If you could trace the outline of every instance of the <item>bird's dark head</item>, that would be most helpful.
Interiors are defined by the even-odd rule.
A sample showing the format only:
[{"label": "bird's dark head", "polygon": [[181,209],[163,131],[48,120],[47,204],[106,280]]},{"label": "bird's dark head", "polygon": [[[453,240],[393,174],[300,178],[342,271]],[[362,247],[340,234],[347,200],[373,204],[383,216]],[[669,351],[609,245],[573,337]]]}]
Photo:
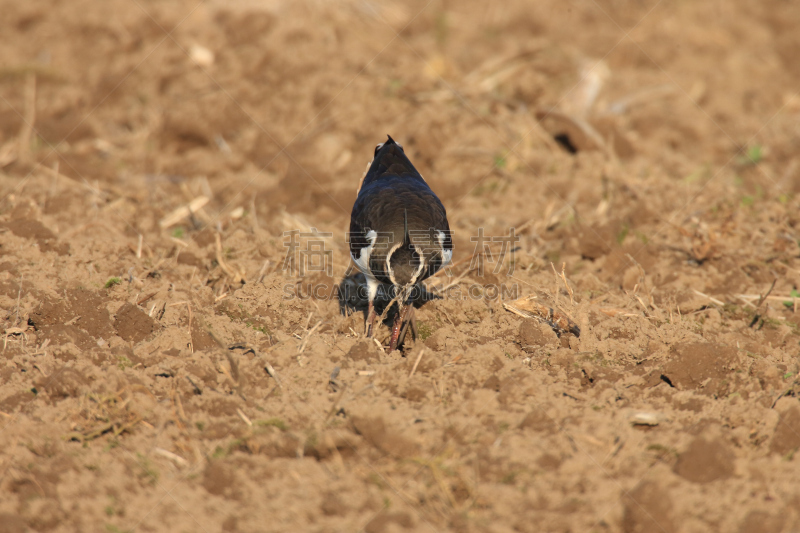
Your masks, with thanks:
[{"label": "bird's dark head", "polygon": [[374,156],[359,186],[358,192],[360,193],[362,189],[386,177],[400,177],[406,179],[418,180],[424,183],[424,179],[405,154],[402,146],[389,136],[387,136],[387,140],[377,145],[374,152]]},{"label": "bird's dark head", "polygon": [[374,157],[378,158],[377,157],[381,150],[385,148],[389,151],[392,150],[399,150],[400,152],[404,152],[402,145],[393,140],[391,136],[387,135],[387,141],[378,144],[375,149],[374,153]]}]

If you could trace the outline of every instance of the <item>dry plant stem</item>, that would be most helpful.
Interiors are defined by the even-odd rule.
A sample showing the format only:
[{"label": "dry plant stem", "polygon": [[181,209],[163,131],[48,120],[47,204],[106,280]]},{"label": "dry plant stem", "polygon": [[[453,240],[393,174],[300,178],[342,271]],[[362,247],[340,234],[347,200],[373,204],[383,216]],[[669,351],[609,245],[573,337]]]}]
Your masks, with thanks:
[{"label": "dry plant stem", "polygon": [[176,238],[170,236],[170,240],[176,245],[176,254],[175,253],[176,265],[177,263],[177,256],[180,250],[177,247],[181,247],[185,248],[189,247],[189,244]]},{"label": "dry plant stem", "polygon": [[444,292],[452,287],[457,285],[462,282],[462,280],[472,271],[468,269],[461,274],[448,284],[440,288],[432,287],[431,291],[434,290],[437,292]]},{"label": "dry plant stem", "polygon": [[774,288],[776,283],[778,279],[776,278],[775,278],[770,287],[765,294],[761,297],[756,305],[756,309],[759,309],[766,299],[767,299]]},{"label": "dry plant stem", "polygon": [[379,319],[379,323],[383,323],[389,311],[394,304],[398,302],[404,294],[404,291],[400,291],[389,303],[384,310]]},{"label": "dry plant stem", "polygon": [[636,295],[635,297],[636,299],[642,307],[643,308],[643,312],[645,316],[649,316],[648,309],[648,307],[641,298],[640,296]]},{"label": "dry plant stem", "polygon": [[222,256],[223,255],[222,251],[221,238],[218,232],[215,235],[215,240],[216,258],[218,263],[220,267],[229,277],[233,278],[234,274],[231,268],[227,264],[224,260]]},{"label": "dry plant stem", "polygon": [[260,229],[257,216],[255,198],[254,194],[251,198],[251,209],[252,223],[254,232],[256,232]]},{"label": "dry plant stem", "polygon": [[553,295],[554,299],[554,306],[558,308],[559,298],[559,277],[557,273],[553,263],[551,261],[551,268],[554,274],[555,278],[555,286]]},{"label": "dry plant stem", "polygon": [[188,419],[184,410],[181,399],[180,394],[176,389],[174,396],[176,400],[176,404],[178,409],[178,413],[181,418],[181,422],[184,426],[188,423]]},{"label": "dry plant stem", "polygon": [[647,287],[646,282],[646,274],[644,269],[641,265],[630,253],[626,253],[627,258],[638,268],[640,275],[640,280],[642,285],[648,293],[650,292]]},{"label": "dry plant stem", "polygon": [[297,355],[301,355],[306,348],[307,344],[311,337],[322,324],[324,322],[320,320],[313,327],[308,333],[305,338],[302,342]]},{"label": "dry plant stem", "polygon": [[160,455],[166,458],[171,460],[177,464],[181,466],[188,466],[188,461],[182,457],[174,453],[159,447],[155,447],[153,450],[154,454]]},{"label": "dry plant stem", "polygon": [[570,302],[573,307],[574,305],[574,292],[569,284],[565,275],[565,269],[566,263],[562,263],[562,269],[560,275],[560,277],[563,282],[568,293],[570,297]]},{"label": "dry plant stem", "polygon": [[610,103],[608,107],[609,112],[615,114],[622,114],[631,108],[641,104],[655,101],[659,99],[665,98],[675,93],[677,89],[671,84],[662,84],[644,88],[628,94]]},{"label": "dry plant stem", "polygon": [[580,328],[571,319],[561,312],[537,303],[529,297],[516,300],[510,304],[503,303],[505,309],[524,318],[534,318],[546,323],[555,329],[558,334],[568,332],[580,337]]},{"label": "dry plant stem", "polygon": [[386,355],[386,353],[382,345],[377,339],[373,338],[374,343],[375,343],[384,355]]},{"label": "dry plant stem", "polygon": [[270,259],[267,259],[263,264],[259,272],[257,277],[257,281],[258,283],[262,282],[265,275],[265,273],[270,263]]},{"label": "dry plant stem", "polygon": [[[791,295],[787,295],[783,296],[779,295],[771,295],[764,297],[765,301],[779,301],[790,302],[795,300],[798,298]],[[751,300],[756,300],[762,298],[762,295],[743,294],[739,294],[734,296],[748,303]]]},{"label": "dry plant stem", "polygon": [[194,352],[192,337],[192,329],[193,315],[190,302],[186,302],[187,307],[188,311],[188,321],[189,341],[189,345],[191,353],[195,353]]},{"label": "dry plant stem", "polygon": [[27,337],[23,329],[16,327],[12,328],[6,328],[4,335],[4,340],[3,351],[7,350],[6,349],[9,336],[14,335],[21,335],[23,340],[23,347],[27,338]]},{"label": "dry plant stem", "polygon": [[234,382],[237,387],[237,392],[241,390],[241,378],[239,370],[238,360],[234,358],[232,353],[228,350],[224,352],[229,363],[230,369],[230,376]]},{"label": "dry plant stem", "polygon": [[724,302],[705,294],[695,289],[692,290],[698,295],[702,297],[706,298],[713,303],[720,306],[725,306]]},{"label": "dry plant stem", "polygon": [[409,379],[413,376],[420,362],[425,351],[425,350],[424,346],[420,351],[416,359],[411,371],[409,375]]},{"label": "dry plant stem", "polygon": [[215,232],[216,259],[223,272],[231,278],[232,283],[236,284],[244,282],[245,278],[243,274],[234,270],[223,258],[223,252],[221,242],[221,237],[219,232]]},{"label": "dry plant stem", "polygon": [[159,221],[159,226],[163,229],[169,228],[182,220],[195,214],[196,213],[209,202],[209,198],[205,196],[198,196],[185,205],[178,207]]},{"label": "dry plant stem", "polygon": [[281,382],[278,377],[276,372],[272,366],[269,362],[262,359],[262,361],[268,374],[274,379],[280,388],[282,388],[282,386]]},{"label": "dry plant stem", "polygon": [[230,371],[223,366],[218,360],[216,363],[217,369],[220,373],[224,374],[229,380],[233,390],[237,390],[238,386]]},{"label": "dry plant stem", "polygon": [[252,427],[253,425],[252,421],[246,415],[240,408],[237,408],[237,413],[242,420],[249,426]]}]

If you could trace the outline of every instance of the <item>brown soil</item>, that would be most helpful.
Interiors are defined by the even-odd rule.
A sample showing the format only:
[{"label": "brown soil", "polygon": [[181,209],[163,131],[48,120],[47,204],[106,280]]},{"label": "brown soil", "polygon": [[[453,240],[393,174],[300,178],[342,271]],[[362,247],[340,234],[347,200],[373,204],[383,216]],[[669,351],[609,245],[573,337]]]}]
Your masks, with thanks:
[{"label": "brown soil", "polygon": [[[784,532],[800,530],[798,362],[800,319],[791,296],[800,287],[800,61],[800,5],[782,0],[713,2],[604,1],[592,2],[381,2],[350,0],[23,2],[3,0],[0,5],[0,297],[4,332],[0,371],[0,531],[465,531]],[[419,337],[392,354],[363,338],[363,312],[342,316],[336,288],[350,265],[344,237],[357,185],[374,147],[388,133],[398,140],[446,205],[454,235],[456,265],[429,285],[454,284],[445,297],[418,308]],[[320,230],[330,272],[309,267],[302,276],[285,261],[290,230]],[[576,322],[580,337],[508,311],[503,303],[527,295]],[[517,227],[516,252],[497,268],[497,253],[470,264],[479,227],[488,236],[504,236]],[[159,224],[200,196],[209,201],[193,214]]]}]

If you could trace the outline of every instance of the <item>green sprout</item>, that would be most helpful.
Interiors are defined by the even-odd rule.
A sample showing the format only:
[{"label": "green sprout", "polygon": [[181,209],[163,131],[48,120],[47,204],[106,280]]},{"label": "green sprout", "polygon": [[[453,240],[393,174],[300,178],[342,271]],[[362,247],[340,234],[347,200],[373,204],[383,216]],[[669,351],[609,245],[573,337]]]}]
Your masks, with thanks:
[{"label": "green sprout", "polygon": [[[789,296],[794,299],[796,298],[800,298],[800,293],[796,289],[792,289]],[[786,307],[793,308],[794,306],[794,301],[792,300],[790,301],[784,301],[783,303]]]},{"label": "green sprout", "polygon": [[745,154],[737,158],[737,162],[742,165],[755,165],[762,161],[764,157],[764,151],[762,145],[754,145],[749,147],[745,153]]},{"label": "green sprout", "polygon": [[285,422],[279,418],[271,418],[267,420],[260,420],[256,421],[256,425],[266,427],[270,426],[275,427],[282,431],[287,431],[289,428]]}]

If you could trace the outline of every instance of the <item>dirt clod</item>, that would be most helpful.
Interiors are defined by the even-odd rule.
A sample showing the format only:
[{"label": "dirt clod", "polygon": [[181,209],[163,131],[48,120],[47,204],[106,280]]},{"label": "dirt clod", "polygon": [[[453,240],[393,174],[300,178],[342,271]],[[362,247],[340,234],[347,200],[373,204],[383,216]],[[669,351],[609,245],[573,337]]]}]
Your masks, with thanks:
[{"label": "dirt clod", "polygon": [[623,532],[628,533],[637,533],[656,532],[671,533],[676,531],[673,519],[673,504],[670,494],[665,488],[653,481],[643,481],[627,494],[624,499]]},{"label": "dirt clod", "polygon": [[674,346],[670,349],[671,357],[664,366],[663,373],[676,388],[683,390],[701,390],[708,394],[724,394],[728,391],[729,387],[725,380],[733,370],[738,358],[736,348],[710,343],[684,343]]},{"label": "dirt clod", "polygon": [[787,520],[784,515],[774,515],[764,511],[754,510],[748,513],[741,524],[738,530],[739,533],[780,533],[783,529]]},{"label": "dirt clod", "polygon": [[378,417],[353,417],[351,422],[354,431],[363,436],[366,441],[381,451],[392,455],[396,457],[409,457],[417,453],[418,449],[417,445],[405,437],[395,429],[388,426],[382,418]]},{"label": "dirt clod", "polygon": [[137,343],[143,340],[153,333],[157,327],[156,322],[138,307],[130,303],[126,303],[117,311],[114,323],[114,328],[118,335],[125,340]]},{"label": "dirt clod", "polygon": [[734,472],[734,455],[728,445],[718,438],[710,439],[699,437],[693,440],[684,452],[680,453],[674,468],[675,473],[688,480],[697,483],[707,483],[721,479],[726,479],[732,476]]},{"label": "dirt clod", "polygon": [[559,343],[558,337],[550,326],[534,320],[524,320],[520,323],[519,331],[520,342],[524,351],[532,351],[539,347],[549,345],[555,345]]},{"label": "dirt clod", "polygon": [[379,361],[380,357],[377,348],[373,342],[367,341],[360,341],[351,348],[348,352],[346,358],[351,361],[363,361],[372,362]]},{"label": "dirt clod", "polygon": [[782,413],[779,419],[773,436],[770,443],[770,451],[781,455],[785,455],[800,448],[800,408],[795,406]]}]

